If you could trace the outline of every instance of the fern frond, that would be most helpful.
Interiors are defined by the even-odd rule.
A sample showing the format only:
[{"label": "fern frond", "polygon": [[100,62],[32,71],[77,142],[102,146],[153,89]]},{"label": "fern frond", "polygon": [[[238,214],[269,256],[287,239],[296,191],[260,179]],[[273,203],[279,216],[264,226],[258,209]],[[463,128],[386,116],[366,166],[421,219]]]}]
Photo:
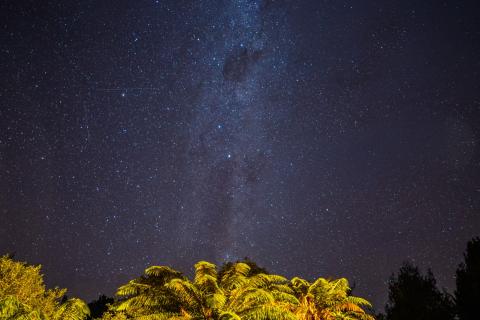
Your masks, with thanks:
[{"label": "fern frond", "polygon": [[201,303],[200,298],[201,294],[197,288],[188,280],[177,279],[173,279],[164,286],[171,290],[175,295],[179,301],[183,302],[184,306],[188,309],[195,309],[200,307]]},{"label": "fern frond", "polygon": [[245,263],[236,263],[232,265],[229,269],[227,269],[220,280],[221,287],[228,291],[238,288],[244,285],[247,280],[247,277],[251,269],[249,265]]},{"label": "fern frond", "polygon": [[306,280],[299,277],[295,277],[291,279],[291,283],[294,288],[307,288],[311,286],[311,284]]},{"label": "fern frond", "polygon": [[227,301],[227,298],[224,294],[220,293],[215,293],[215,294],[208,296],[206,300],[207,300],[207,305],[213,309],[215,310],[219,310],[223,309]]},{"label": "fern frond", "polygon": [[273,319],[278,320],[297,320],[297,317],[293,313],[286,309],[275,305],[265,305],[255,309],[247,313],[241,318],[247,320],[269,320]]},{"label": "fern frond", "polygon": [[200,261],[195,264],[195,281],[196,283],[197,279],[207,275],[216,278],[217,276],[217,268],[215,264],[205,261]]},{"label": "fern frond", "polygon": [[145,274],[149,276],[156,277],[163,279],[167,281],[174,278],[180,278],[182,275],[182,273],[175,270],[174,269],[167,266],[151,266],[145,270]]},{"label": "fern frond", "polygon": [[241,320],[241,317],[237,314],[233,312],[228,311],[226,312],[222,312],[219,316],[219,320]]},{"label": "fern frond", "polygon": [[272,293],[273,297],[276,302],[288,303],[292,305],[297,305],[300,303],[298,299],[292,294],[279,291],[273,291]]},{"label": "fern frond", "polygon": [[64,303],[60,305],[58,309],[54,315],[54,319],[62,320],[66,319],[71,320],[84,320],[90,315],[90,311],[88,306],[83,300],[76,298],[71,298]]},{"label": "fern frond", "polygon": [[166,312],[164,313],[155,313],[147,315],[139,316],[133,318],[136,320],[165,320],[182,319],[182,316],[178,313],[170,313]]},{"label": "fern frond", "polygon": [[349,302],[357,305],[364,306],[371,308],[372,307],[371,303],[367,300],[363,298],[354,296],[348,296],[347,299]]},{"label": "fern frond", "polygon": [[254,276],[249,278],[247,284],[246,282],[246,286],[250,287],[259,288],[265,288],[271,285],[278,284],[285,284],[289,281],[287,279],[281,276],[277,275],[269,274],[270,275],[264,274],[258,274]]},{"label": "fern frond", "polygon": [[145,284],[138,283],[134,280],[130,280],[127,284],[120,286],[117,290],[116,295],[121,296],[128,296],[137,295],[143,291],[150,288],[152,286]]}]

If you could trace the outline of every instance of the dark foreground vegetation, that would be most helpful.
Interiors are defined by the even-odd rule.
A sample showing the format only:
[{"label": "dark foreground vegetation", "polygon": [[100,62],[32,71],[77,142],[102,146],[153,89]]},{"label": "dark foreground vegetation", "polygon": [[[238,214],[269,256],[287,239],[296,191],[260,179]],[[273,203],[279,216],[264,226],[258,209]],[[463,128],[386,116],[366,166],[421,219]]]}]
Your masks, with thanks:
[{"label": "dark foreground vegetation", "polygon": [[346,279],[331,279],[319,278],[311,282],[298,277],[287,279],[279,275],[270,274],[248,259],[233,263],[226,263],[220,267],[205,261],[196,262],[194,278],[190,279],[168,266],[153,266],[146,269],[143,275],[118,288],[115,299],[103,296],[87,305],[84,301],[76,298],[66,299],[66,289],[46,289],[40,271],[40,266],[31,266],[7,256],[0,257],[0,319],[24,320],[35,319],[67,319],[74,320],[95,319],[116,320],[131,319],[146,320],[169,319],[216,319],[223,320],[236,319],[277,319],[332,320],[343,319],[434,320],[452,319],[469,320],[478,319],[478,312],[475,307],[480,300],[480,239],[476,238],[468,243],[465,260],[456,271],[456,289],[453,296],[438,289],[433,274],[429,271],[423,276],[417,267],[405,263],[396,274],[392,275],[389,284],[389,299],[384,314],[372,316],[373,308],[367,300],[353,295]]}]

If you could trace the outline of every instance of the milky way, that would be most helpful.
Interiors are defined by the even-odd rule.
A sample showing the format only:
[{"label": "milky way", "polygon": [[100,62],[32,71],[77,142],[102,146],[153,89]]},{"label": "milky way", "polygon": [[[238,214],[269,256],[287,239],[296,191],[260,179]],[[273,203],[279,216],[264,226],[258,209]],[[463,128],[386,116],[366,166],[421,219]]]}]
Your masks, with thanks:
[{"label": "milky way", "polygon": [[270,219],[265,210],[268,205],[268,187],[265,183],[265,178],[274,175],[271,156],[271,142],[274,138],[269,130],[288,108],[288,100],[275,105],[276,110],[269,109],[275,96],[274,88],[284,76],[284,66],[288,61],[288,48],[281,40],[288,36],[288,27],[284,10],[279,10],[270,5],[247,1],[237,1],[220,7],[207,18],[215,21],[203,40],[203,33],[197,40],[206,42],[199,51],[202,75],[198,96],[193,102],[195,106],[187,150],[188,166],[186,178],[189,182],[185,190],[185,204],[181,209],[181,228],[188,228],[182,232],[189,248],[195,248],[190,242],[198,242],[213,250],[216,260],[239,258],[248,255],[256,245],[261,227]]}]

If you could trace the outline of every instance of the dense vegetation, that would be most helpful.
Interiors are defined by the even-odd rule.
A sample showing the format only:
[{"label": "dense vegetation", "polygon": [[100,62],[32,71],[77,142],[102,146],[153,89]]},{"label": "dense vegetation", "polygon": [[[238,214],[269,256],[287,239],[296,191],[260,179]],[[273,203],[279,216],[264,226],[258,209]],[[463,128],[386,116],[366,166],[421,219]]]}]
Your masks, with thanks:
[{"label": "dense vegetation", "polygon": [[56,320],[64,319],[79,320],[84,319],[89,316],[89,307],[81,300],[76,298],[66,299],[66,290],[57,288],[47,290],[43,282],[43,278],[40,272],[40,266],[29,266],[24,263],[15,261],[6,255],[0,258],[0,319],[26,319],[51,319]]},{"label": "dense vegetation", "polygon": [[[66,289],[46,289],[40,271],[40,266],[32,266],[14,260],[7,255],[0,258],[0,319],[18,320],[41,319],[49,320],[66,319],[74,320],[95,319],[114,320],[207,319],[230,320],[251,319],[352,320],[358,319],[373,320],[371,304],[365,299],[352,295],[348,282],[345,278],[335,280],[322,278],[310,281],[297,277],[287,279],[279,275],[270,274],[249,260],[225,264],[219,268],[210,262],[202,261],[195,264],[195,273],[192,279],[167,266],[153,266],[146,269],[143,275],[118,288],[115,299],[102,296],[87,306],[82,300],[76,298],[66,299]],[[414,265],[404,264],[397,275],[392,275],[389,284],[389,299],[385,315],[378,315],[378,319],[401,320],[453,319],[468,320],[475,319],[475,303],[480,299],[480,239],[476,238],[468,243],[465,261],[457,270],[457,287],[454,297],[437,288],[433,274],[429,271],[424,277]]]}]

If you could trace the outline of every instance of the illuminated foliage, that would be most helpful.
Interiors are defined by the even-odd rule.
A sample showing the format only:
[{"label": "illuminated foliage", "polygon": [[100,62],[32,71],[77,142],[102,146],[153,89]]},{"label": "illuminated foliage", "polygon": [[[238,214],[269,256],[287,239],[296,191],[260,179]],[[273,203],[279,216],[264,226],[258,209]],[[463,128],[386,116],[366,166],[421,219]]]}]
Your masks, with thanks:
[{"label": "illuminated foliage", "polygon": [[67,290],[56,288],[47,290],[44,284],[42,275],[40,274],[41,266],[30,266],[25,263],[15,261],[7,256],[2,256],[0,259],[0,319],[23,319],[27,320],[32,319],[47,319],[58,320],[62,319],[79,320],[85,319],[89,314],[88,306],[81,299],[70,299],[63,303],[59,303]]},{"label": "illuminated foliage", "polygon": [[288,280],[278,275],[257,274],[249,277],[250,266],[244,263],[235,263],[219,278],[216,265],[201,260],[195,266],[195,276],[193,282],[169,267],[160,266],[150,267],[145,271],[145,275],[119,288],[117,295],[121,297],[120,302],[116,305],[115,310],[125,312],[127,315],[141,319],[243,319],[296,319],[292,311],[292,304],[299,303],[288,284]]},{"label": "illuminated foliage", "polygon": [[[294,278],[290,281],[282,276],[267,273],[253,263],[238,262],[226,264],[219,270],[215,264],[203,260],[195,264],[195,273],[193,279],[186,277],[179,272],[167,266],[153,266],[146,269],[144,275],[129,282],[117,289],[117,299],[108,305],[108,311],[102,314],[102,320],[181,320],[193,319],[200,320],[263,320],[271,319],[286,320],[321,320],[358,319],[373,320],[371,316],[365,313],[362,307],[371,307],[367,300],[349,295],[350,289],[346,279],[330,280],[320,278],[312,283],[299,278]],[[40,266],[30,266],[24,263],[15,261],[5,256],[0,259],[0,320],[84,320],[90,316],[90,310],[82,300],[75,298],[60,302],[65,293],[65,289],[46,289],[40,271]]]},{"label": "illuminated foliage", "polygon": [[90,311],[87,305],[83,300],[76,298],[72,298],[61,304],[60,304],[55,313],[53,319],[56,320],[68,319],[71,320],[80,320],[84,319],[90,315]]},{"label": "illuminated foliage", "polygon": [[0,299],[0,319],[16,319],[35,320],[39,320],[44,318],[41,313],[33,309],[29,306],[20,302],[18,299],[13,296],[8,296]]},{"label": "illuminated foliage", "polygon": [[107,311],[109,312],[104,313],[101,319],[104,320],[126,320],[128,319],[124,312]]},{"label": "illuminated foliage", "polygon": [[350,289],[345,278],[331,281],[321,278],[312,283],[296,277],[290,281],[281,276],[277,275],[253,272],[248,264],[240,262],[230,264],[219,273],[215,264],[200,260],[195,266],[195,274],[193,282],[169,267],[157,266],[148,268],[144,275],[119,288],[117,294],[120,298],[118,303],[113,306],[112,311],[123,312],[129,317],[136,319],[218,319],[222,320],[299,319],[311,320],[358,319],[373,320],[372,316],[366,314],[362,307],[370,307],[370,303],[364,299],[349,295]]},{"label": "illuminated foliage", "polygon": [[349,319],[358,319],[373,320],[374,318],[366,313],[363,307],[371,308],[371,304],[366,300],[362,298],[350,295],[350,288],[347,279],[343,278],[335,280],[328,280],[323,278],[319,278],[312,283],[300,278],[296,277],[291,280],[291,284],[300,302],[295,311],[298,319],[307,320],[326,320]]}]

